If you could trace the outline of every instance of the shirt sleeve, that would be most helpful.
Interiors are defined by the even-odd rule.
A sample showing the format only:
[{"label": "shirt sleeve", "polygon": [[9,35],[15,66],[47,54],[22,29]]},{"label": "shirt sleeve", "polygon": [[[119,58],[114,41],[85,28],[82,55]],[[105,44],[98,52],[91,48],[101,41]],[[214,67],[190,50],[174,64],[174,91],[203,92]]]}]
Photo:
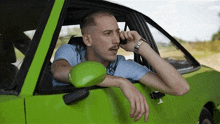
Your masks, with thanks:
[{"label": "shirt sleeve", "polygon": [[64,44],[66,45],[63,45],[56,51],[54,59],[53,63],[54,62],[58,59],[64,59],[69,62],[69,63],[71,66],[75,66],[77,63],[77,54],[75,50],[75,46],[68,44]]},{"label": "shirt sleeve", "polygon": [[119,55],[117,59],[118,59],[118,63],[116,68],[115,73],[114,75],[116,76],[123,77],[128,79],[137,80],[141,79],[141,77],[145,74],[150,71],[147,67],[143,66],[138,63],[135,62],[131,60],[126,60],[124,56],[120,55]]},{"label": "shirt sleeve", "polygon": [[[69,62],[69,63],[72,67],[76,65],[77,63],[77,54],[75,50],[75,46],[68,44],[64,44],[66,45],[61,45],[63,46],[59,47],[55,54],[54,58],[54,62],[53,60],[54,63],[57,59],[64,59]],[[70,85],[68,84],[57,82],[53,77],[52,82],[53,86],[61,86]]]}]

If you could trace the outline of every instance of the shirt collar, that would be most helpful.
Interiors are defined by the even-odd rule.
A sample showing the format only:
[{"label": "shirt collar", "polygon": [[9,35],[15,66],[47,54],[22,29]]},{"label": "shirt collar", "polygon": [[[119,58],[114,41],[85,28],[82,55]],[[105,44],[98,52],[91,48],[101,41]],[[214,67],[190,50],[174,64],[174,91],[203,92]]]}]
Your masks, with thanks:
[{"label": "shirt collar", "polygon": [[[116,59],[114,61],[110,61],[109,65],[106,67],[107,71],[107,74],[110,75],[114,75],[116,67],[117,67],[117,61],[118,61],[116,56]],[[79,55],[80,53],[81,62],[82,62],[86,61],[85,56],[86,50],[84,49],[80,49]]]}]

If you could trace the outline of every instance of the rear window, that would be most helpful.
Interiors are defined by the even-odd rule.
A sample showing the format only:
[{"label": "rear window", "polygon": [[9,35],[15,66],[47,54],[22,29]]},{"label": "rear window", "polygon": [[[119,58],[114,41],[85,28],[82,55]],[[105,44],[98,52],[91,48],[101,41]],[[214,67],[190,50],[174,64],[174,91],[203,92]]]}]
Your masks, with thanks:
[{"label": "rear window", "polygon": [[42,15],[45,8],[45,2],[38,3],[35,1],[1,1],[0,6],[1,10],[0,15],[1,16],[0,23],[0,89],[11,89],[16,86],[13,83],[17,75],[18,74],[23,63],[23,61],[31,43],[40,19]]}]

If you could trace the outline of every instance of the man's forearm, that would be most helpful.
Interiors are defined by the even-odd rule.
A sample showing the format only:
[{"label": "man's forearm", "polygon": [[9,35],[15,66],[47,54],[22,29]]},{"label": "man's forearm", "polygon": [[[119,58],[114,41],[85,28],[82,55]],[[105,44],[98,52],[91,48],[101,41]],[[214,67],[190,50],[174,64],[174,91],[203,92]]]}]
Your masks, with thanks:
[{"label": "man's forearm", "polygon": [[51,71],[53,75],[54,78],[59,81],[67,83],[69,82],[68,77],[69,72],[72,68],[66,60],[59,60],[52,64]]},{"label": "man's forearm", "polygon": [[122,92],[128,100],[129,101],[131,106],[130,115],[131,118],[135,118],[134,121],[135,121],[139,120],[142,116],[144,113],[145,117],[145,121],[147,121],[149,112],[149,108],[145,97],[131,82],[124,78],[120,77],[113,76],[109,75],[107,75],[104,81],[99,84],[98,85],[98,86],[113,87],[118,87],[120,88]]},{"label": "man's forearm", "polygon": [[120,88],[122,83],[124,79],[122,77],[118,77],[109,75],[107,75],[103,82],[99,83],[98,86],[109,87],[119,87]]},{"label": "man's forearm", "polygon": [[179,88],[184,88],[189,89],[187,82],[185,80],[175,68],[159,56],[147,43],[143,42],[140,46],[138,53],[147,60],[150,64],[156,71],[160,78],[162,79],[166,86],[170,88],[171,89],[175,89],[175,90]]}]

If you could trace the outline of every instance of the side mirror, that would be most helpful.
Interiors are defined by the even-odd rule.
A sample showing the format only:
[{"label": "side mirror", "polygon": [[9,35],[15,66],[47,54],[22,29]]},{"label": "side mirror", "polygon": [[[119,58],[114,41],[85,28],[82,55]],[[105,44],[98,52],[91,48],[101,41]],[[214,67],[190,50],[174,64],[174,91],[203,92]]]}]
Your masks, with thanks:
[{"label": "side mirror", "polygon": [[[100,83],[105,79],[106,75],[106,68],[101,64],[97,62],[91,61],[86,61],[79,64],[78,64],[71,69],[69,73],[69,80],[75,87],[79,88],[83,87],[87,87],[95,85]],[[89,94],[89,90],[87,88],[83,88],[81,89],[80,89],[71,93],[67,94],[63,96],[63,99],[66,105],[69,105],[76,102],[86,98]]]},{"label": "side mirror", "polygon": [[69,79],[70,83],[72,83],[75,87],[79,88],[83,87],[87,87],[99,84],[100,83],[105,79],[106,75],[106,68],[101,64],[97,62],[93,61],[86,61],[79,64],[78,64],[71,69],[69,73]]}]

